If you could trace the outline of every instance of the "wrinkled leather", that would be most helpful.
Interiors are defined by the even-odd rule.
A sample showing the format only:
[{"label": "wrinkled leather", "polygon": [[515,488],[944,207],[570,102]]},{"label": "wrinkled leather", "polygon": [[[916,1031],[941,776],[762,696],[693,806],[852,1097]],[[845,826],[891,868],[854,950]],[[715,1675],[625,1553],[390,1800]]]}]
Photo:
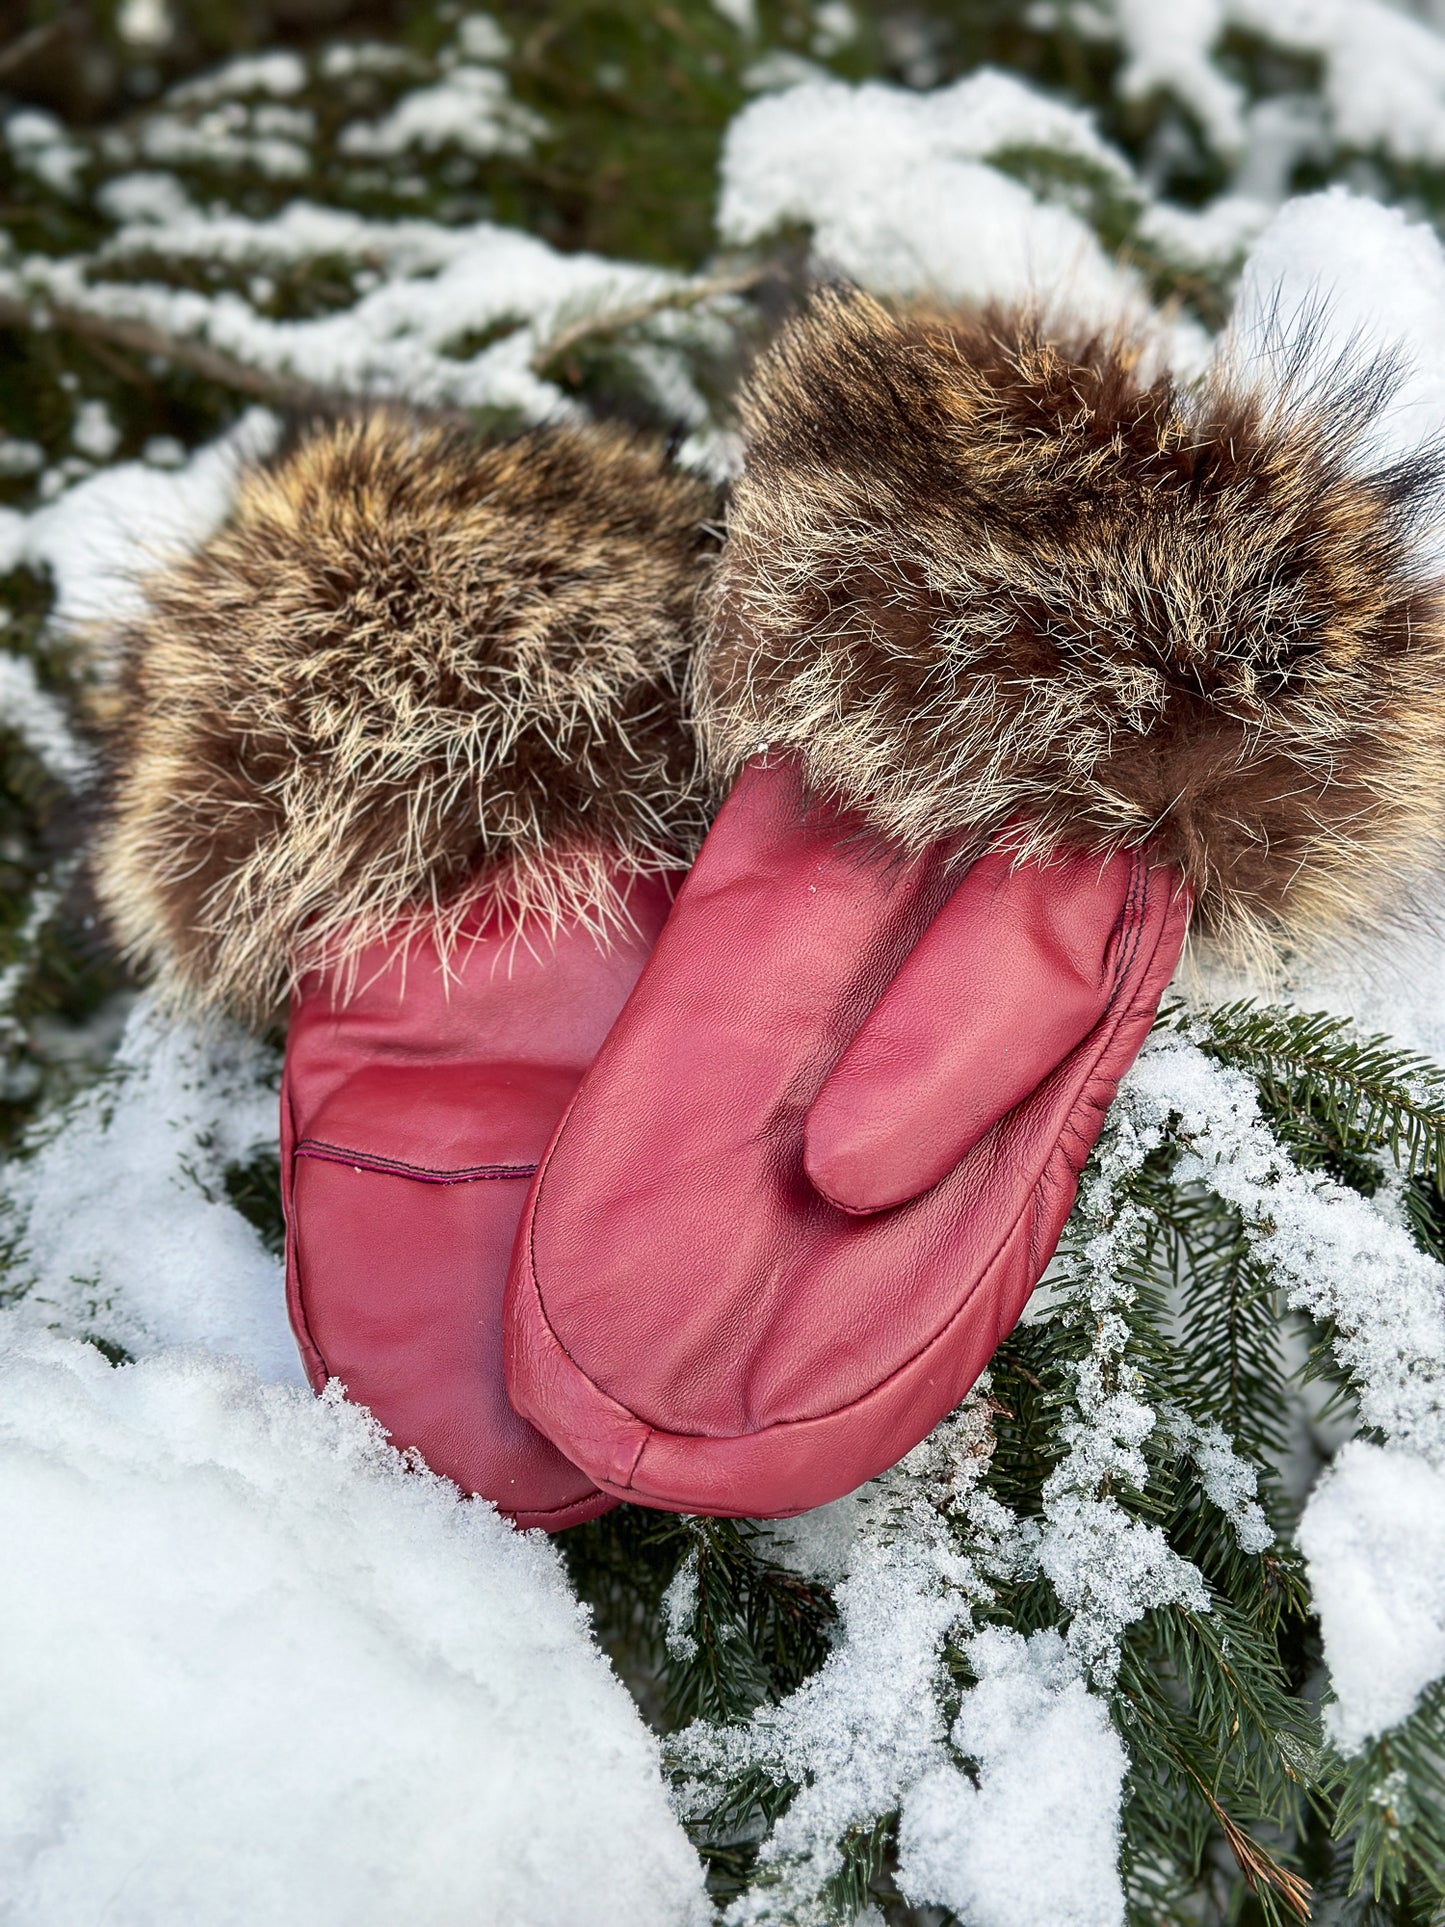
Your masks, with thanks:
[{"label": "wrinkled leather", "polygon": [[983,859],[958,883],[942,849],[906,866],[870,842],[857,823],[804,800],[794,767],[758,761],[742,773],[680,895],[653,957],[567,1112],[532,1185],[508,1283],[506,1369],[513,1403],[609,1493],[645,1504],[699,1512],[777,1516],[829,1501],[892,1465],[961,1399],[1016,1320],[1054,1250],[1117,1081],[1144,1039],[1183,942],[1188,906],[1177,877],[1137,857],[1060,859],[1040,868]]},{"label": "wrinkled leather", "polygon": [[675,880],[633,883],[627,900],[632,924],[603,943],[582,925],[503,927],[479,911],[445,966],[430,939],[376,943],[362,953],[343,982],[324,972],[305,980],[293,1002],[282,1091],[282,1179],[287,1231],[287,1303],[308,1375],[318,1392],[333,1377],[375,1414],[397,1446],[415,1448],[430,1467],[493,1501],[523,1525],[560,1529],[606,1509],[613,1502],[513,1410],[505,1394],[500,1313],[505,1276],[527,1187],[556,1123],[630,990],[666,916]]}]

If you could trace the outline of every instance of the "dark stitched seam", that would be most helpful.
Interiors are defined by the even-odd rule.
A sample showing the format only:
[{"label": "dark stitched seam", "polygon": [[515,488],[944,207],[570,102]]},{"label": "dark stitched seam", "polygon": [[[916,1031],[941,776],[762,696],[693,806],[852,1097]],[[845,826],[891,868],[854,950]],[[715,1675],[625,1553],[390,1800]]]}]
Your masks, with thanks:
[{"label": "dark stitched seam", "polygon": [[[592,1493],[580,1499],[569,1501],[557,1506],[545,1507],[533,1505],[518,1508],[515,1517],[550,1517],[563,1512],[568,1512],[592,1505],[597,1498],[607,1498],[611,1496],[604,1488],[594,1486]],[[495,1500],[490,1502],[500,1507],[501,1502]]]},{"label": "dark stitched seam", "polygon": [[486,1179],[530,1178],[536,1173],[536,1164],[488,1165],[472,1167],[424,1167],[307,1138],[297,1142],[294,1156],[348,1164],[383,1174],[414,1176],[438,1182],[458,1182]]}]

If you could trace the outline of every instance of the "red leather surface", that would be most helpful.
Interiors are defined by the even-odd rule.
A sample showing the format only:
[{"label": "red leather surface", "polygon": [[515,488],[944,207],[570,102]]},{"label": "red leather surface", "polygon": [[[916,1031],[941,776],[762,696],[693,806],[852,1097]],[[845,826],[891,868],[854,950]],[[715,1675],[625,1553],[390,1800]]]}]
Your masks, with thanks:
[{"label": "red leather surface", "polygon": [[843,1209],[871,1213],[905,1202],[940,1182],[1010,1110],[1032,1093],[1098,1023],[1113,993],[1119,923],[1133,865],[1083,857],[1014,869],[1005,855],[979,860],[928,928],[829,1075],[807,1115],[804,1165],[816,1189]]},{"label": "red leather surface", "polygon": [[[1175,877],[1135,859],[1067,863],[1007,880],[997,865],[952,891],[940,855],[904,868],[872,849],[854,824],[817,809],[804,818],[797,773],[781,762],[744,771],[684,887],[648,968],[574,1099],[533,1184],[508,1286],[506,1367],[513,1403],[616,1496],[675,1509],[764,1515],[793,1512],[840,1495],[891,1465],[959,1401],[1017,1318],[1057,1244],[1085,1157],[1177,961],[1188,911]],[[805,1160],[811,1116],[815,1157],[836,1156],[854,1211],[841,1210],[811,1182]],[[929,1002],[946,993],[956,955],[957,1049]],[[1001,1117],[1025,1063],[1048,1074]],[[880,1210],[877,1200],[900,1190],[908,1201]]]},{"label": "red leather surface", "polygon": [[564,1107],[626,998],[670,906],[671,883],[653,880],[630,888],[631,927],[604,947],[584,928],[507,930],[479,915],[445,968],[429,941],[375,945],[361,957],[349,999],[326,974],[308,979],[293,1002],[282,1094],[282,1165],[289,1309],[309,1376],[318,1391],[333,1376],[374,1413],[400,1447],[415,1447],[433,1469],[488,1497],[523,1524],[559,1528],[604,1511],[612,1501],[512,1410],[503,1383],[501,1313],[506,1268],[530,1177]]}]

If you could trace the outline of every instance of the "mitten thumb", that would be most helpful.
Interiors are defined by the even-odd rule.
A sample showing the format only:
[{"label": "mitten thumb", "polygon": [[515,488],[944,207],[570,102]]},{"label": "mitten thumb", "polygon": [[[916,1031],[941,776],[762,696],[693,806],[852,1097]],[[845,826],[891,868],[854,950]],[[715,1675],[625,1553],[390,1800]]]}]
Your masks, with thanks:
[{"label": "mitten thumb", "polygon": [[1071,855],[1047,863],[1024,862],[998,852],[978,860],[926,931],[836,1064],[809,1109],[804,1162],[813,1186],[836,1207],[852,1213],[878,1212],[912,1200],[940,1181],[1091,1033],[1127,979],[1147,895],[1172,896],[1183,886],[1172,872],[1150,871],[1143,857]]}]

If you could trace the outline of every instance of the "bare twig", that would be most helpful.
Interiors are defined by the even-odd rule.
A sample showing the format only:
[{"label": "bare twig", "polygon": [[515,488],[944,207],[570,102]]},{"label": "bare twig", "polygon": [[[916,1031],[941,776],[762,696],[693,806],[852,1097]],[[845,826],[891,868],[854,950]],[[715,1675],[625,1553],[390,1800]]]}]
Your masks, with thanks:
[{"label": "bare twig", "polygon": [[315,404],[326,392],[315,385],[281,373],[254,367],[194,339],[170,334],[143,321],[100,314],[39,298],[30,301],[0,293],[0,327],[52,327],[91,343],[108,345],[138,356],[163,358],[218,385],[285,406]]},{"label": "bare twig", "polygon": [[[55,328],[100,347],[101,343],[140,357],[159,357],[226,388],[285,406],[312,406],[329,392],[315,384],[243,362],[194,338],[172,334],[142,320],[108,315],[64,303],[0,293],[0,327]],[[777,271],[774,265],[760,264],[726,274],[690,281],[628,306],[584,315],[562,328],[534,352],[530,366],[539,375],[582,341],[634,326],[663,312],[684,310],[751,289]]]},{"label": "bare twig", "polygon": [[55,41],[62,38],[76,26],[78,18],[83,19],[79,9],[73,9],[56,19],[42,23],[22,33],[0,49],[0,81],[26,66],[29,61]]},{"label": "bare twig", "polygon": [[1231,1818],[1193,1766],[1180,1755],[1176,1755],[1213,1813],[1249,1890],[1256,1894],[1262,1885],[1273,1889],[1289,1912],[1301,1923],[1310,1922],[1312,1889],[1301,1876],[1282,1866],[1274,1857]]},{"label": "bare twig", "polygon": [[583,341],[619,332],[648,320],[661,313],[688,310],[726,296],[749,291],[776,273],[776,264],[766,263],[711,277],[699,277],[641,301],[622,307],[583,314],[540,345],[529,361],[532,372],[539,375]]}]

